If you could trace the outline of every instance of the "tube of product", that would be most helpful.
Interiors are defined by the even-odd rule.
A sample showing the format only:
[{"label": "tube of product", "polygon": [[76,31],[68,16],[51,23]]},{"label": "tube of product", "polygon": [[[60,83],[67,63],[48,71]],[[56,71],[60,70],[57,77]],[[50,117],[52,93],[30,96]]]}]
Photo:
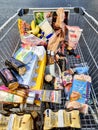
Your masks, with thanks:
[{"label": "tube of product", "polygon": [[9,88],[9,89],[14,90],[17,88],[18,88],[19,84],[17,81],[16,77],[14,76],[10,70],[11,69],[5,68],[4,68],[0,70],[0,77],[5,85]]},{"label": "tube of product", "polygon": [[24,101],[23,97],[13,94],[12,94],[8,92],[2,91],[0,89],[0,102],[11,103],[23,103],[23,99]]},{"label": "tube of product", "polygon": [[21,75],[22,75],[26,72],[26,68],[24,63],[12,57],[11,58],[6,60],[5,63],[5,65],[10,66],[8,67],[14,70],[20,74]]}]

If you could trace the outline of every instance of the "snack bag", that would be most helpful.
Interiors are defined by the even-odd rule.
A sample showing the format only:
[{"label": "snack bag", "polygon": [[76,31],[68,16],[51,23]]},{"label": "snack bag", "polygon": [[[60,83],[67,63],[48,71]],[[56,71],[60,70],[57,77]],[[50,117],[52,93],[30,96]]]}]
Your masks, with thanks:
[{"label": "snack bag", "polygon": [[44,130],[49,130],[57,126],[55,125],[57,122],[57,117],[55,113],[50,109],[46,109],[48,110],[45,110],[44,115],[45,113],[44,122]]},{"label": "snack bag", "polygon": [[30,25],[27,23],[25,23],[27,22],[21,19],[18,19],[18,27],[20,35],[24,35],[27,34],[27,31],[30,30]]},{"label": "snack bag", "polygon": [[88,99],[90,95],[90,89],[91,83],[88,83],[90,82],[75,79],[74,78],[73,82],[70,94],[70,101],[78,101],[78,102],[83,104],[88,103]]},{"label": "snack bag", "polygon": [[77,26],[67,26],[68,32],[68,41],[69,45],[68,43],[69,47],[70,47],[74,49],[76,49],[80,38],[81,34],[83,30]]}]

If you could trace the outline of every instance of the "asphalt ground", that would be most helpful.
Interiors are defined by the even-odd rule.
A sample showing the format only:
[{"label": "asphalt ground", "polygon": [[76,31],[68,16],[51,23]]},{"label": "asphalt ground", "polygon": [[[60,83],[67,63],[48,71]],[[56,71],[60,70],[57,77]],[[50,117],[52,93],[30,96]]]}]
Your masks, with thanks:
[{"label": "asphalt ground", "polygon": [[86,8],[87,12],[88,12],[92,15],[98,20],[98,0],[0,0],[0,26],[15,13],[16,13],[16,11],[20,8],[26,8],[41,7],[58,7],[73,6],[81,6],[85,8]]}]

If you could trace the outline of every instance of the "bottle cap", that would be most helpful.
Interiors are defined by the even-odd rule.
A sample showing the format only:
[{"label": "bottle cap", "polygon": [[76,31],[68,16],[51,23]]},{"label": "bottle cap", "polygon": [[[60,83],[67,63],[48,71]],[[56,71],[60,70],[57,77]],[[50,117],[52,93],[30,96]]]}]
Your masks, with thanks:
[{"label": "bottle cap", "polygon": [[48,82],[52,81],[53,77],[51,76],[53,75],[47,74],[45,77],[46,82]]}]

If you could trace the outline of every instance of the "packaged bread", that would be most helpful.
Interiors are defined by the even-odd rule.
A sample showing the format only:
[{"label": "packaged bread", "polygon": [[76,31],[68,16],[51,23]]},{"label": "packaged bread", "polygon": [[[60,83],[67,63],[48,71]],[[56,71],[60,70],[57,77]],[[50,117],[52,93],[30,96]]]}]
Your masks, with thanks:
[{"label": "packaged bread", "polygon": [[33,120],[30,114],[26,114],[22,115],[19,116],[15,114],[11,114],[10,116],[10,120],[8,124],[8,129],[6,130],[30,130],[34,129]]},{"label": "packaged bread", "polygon": [[0,115],[0,130],[7,130],[9,120],[9,116],[5,116],[1,114]]},{"label": "packaged bread", "polygon": [[76,128],[81,128],[80,123],[79,111],[77,110],[68,111],[64,110],[59,110],[56,112],[54,112],[50,109],[46,109],[44,113],[45,114],[44,121],[44,130],[49,130],[53,128],[60,128],[58,127],[63,128],[69,127]]}]

